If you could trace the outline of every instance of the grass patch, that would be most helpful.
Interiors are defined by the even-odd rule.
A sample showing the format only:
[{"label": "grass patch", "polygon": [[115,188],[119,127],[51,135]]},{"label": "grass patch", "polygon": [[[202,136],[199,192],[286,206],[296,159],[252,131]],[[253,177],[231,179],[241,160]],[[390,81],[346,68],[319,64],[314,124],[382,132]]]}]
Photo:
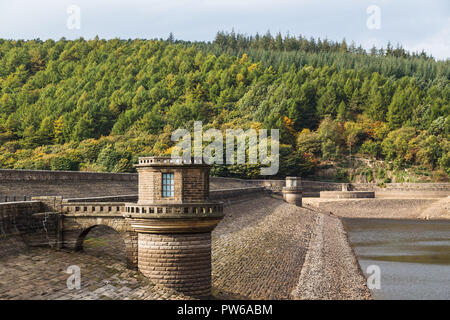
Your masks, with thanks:
[{"label": "grass patch", "polygon": [[88,238],[83,242],[83,246],[87,248],[93,248],[103,246],[105,245],[105,240],[101,238]]}]

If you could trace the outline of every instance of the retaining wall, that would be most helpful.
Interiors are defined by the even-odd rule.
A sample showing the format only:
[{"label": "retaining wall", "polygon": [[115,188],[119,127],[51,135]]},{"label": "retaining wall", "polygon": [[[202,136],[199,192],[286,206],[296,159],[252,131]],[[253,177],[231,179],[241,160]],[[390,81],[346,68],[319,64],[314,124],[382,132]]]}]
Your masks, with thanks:
[{"label": "retaining wall", "polygon": [[93,172],[71,171],[61,171],[39,170],[18,170],[0,169],[0,181],[133,181],[137,182],[137,174],[131,173],[107,173]]},{"label": "retaining wall", "polygon": [[[374,191],[376,198],[433,198],[446,197],[450,195],[450,183],[388,183],[381,187],[371,183],[349,183],[350,190],[357,191]],[[303,197],[320,197],[320,191],[342,191],[342,183],[314,181],[302,180]],[[285,184],[285,180],[245,180],[249,183],[256,186],[262,186],[273,192],[280,193]]]},{"label": "retaining wall", "polygon": [[[23,200],[25,195],[29,199],[35,196],[62,196],[67,199],[72,198],[113,197],[127,195],[138,195],[138,175],[134,173],[106,173],[63,171],[27,170],[16,170],[0,169],[0,202],[4,202],[6,197],[11,200],[15,197],[18,200]],[[210,189],[228,189],[249,186],[253,186],[244,180],[231,178],[210,177]],[[131,201],[127,198],[122,200],[117,199],[112,201]],[[108,198],[104,201],[111,201]]]},{"label": "retaining wall", "polygon": [[435,198],[446,197],[450,195],[450,183],[389,183],[382,187],[369,183],[354,183],[356,184],[351,184],[352,190],[359,191],[375,191],[375,198]]},{"label": "retaining wall", "polygon": [[62,171],[28,170],[12,170],[0,169],[0,201],[4,201],[5,195],[11,199],[15,196],[18,200],[27,197],[52,195],[57,196],[62,196],[66,198],[94,196],[137,194],[137,174],[98,173],[88,172]]},{"label": "retaining wall", "polygon": [[[25,196],[37,196],[54,195],[66,198],[119,197],[113,201],[129,201],[129,197],[119,200],[124,195],[131,195],[131,203],[138,192],[138,175],[134,173],[100,173],[90,172],[23,170],[14,170],[0,169],[0,203],[7,195],[11,200],[14,195],[18,201]],[[351,190],[360,191],[375,191],[378,198],[389,197],[393,198],[428,197],[445,197],[450,195],[450,183],[388,183],[382,188],[374,184],[366,183],[354,183],[349,185]],[[259,179],[249,180],[220,177],[210,177],[210,190],[227,189],[235,189],[247,187],[263,187],[274,192],[281,193],[282,188],[285,184],[285,180],[267,180]],[[302,180],[303,197],[319,197],[320,191],[341,191],[342,183]],[[104,201],[111,201],[110,198]]]},{"label": "retaining wall", "polygon": [[58,218],[58,213],[44,212],[45,207],[43,203],[39,201],[25,201],[23,202],[16,202],[0,203],[0,237],[2,238],[0,242],[0,255],[19,251],[29,246],[56,246],[57,242]]},{"label": "retaining wall", "polygon": [[[301,181],[303,192],[303,197],[319,197],[320,191],[340,191],[342,187],[342,183],[327,182],[313,181],[303,180]],[[282,189],[285,185],[285,180],[264,180],[256,179],[254,180],[245,180],[249,183],[256,186],[262,186],[269,190],[273,192],[280,193],[282,192]]]}]

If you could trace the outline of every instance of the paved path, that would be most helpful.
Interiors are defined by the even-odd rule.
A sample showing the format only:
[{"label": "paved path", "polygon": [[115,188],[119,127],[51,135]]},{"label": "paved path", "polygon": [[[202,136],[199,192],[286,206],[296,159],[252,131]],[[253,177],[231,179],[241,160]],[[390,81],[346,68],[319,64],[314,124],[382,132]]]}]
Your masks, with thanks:
[{"label": "paved path", "polygon": [[264,196],[251,201],[234,205],[227,213],[225,218],[213,233],[213,284],[217,297],[223,297],[257,299],[292,299],[291,293],[299,278],[309,241],[314,215],[310,211],[287,204],[277,199]]},{"label": "paved path", "polygon": [[[34,248],[16,255],[0,259],[0,299],[108,299],[173,299],[182,298],[175,293],[155,286],[138,272],[126,269],[125,263],[103,256],[97,257],[84,253],[73,253],[62,251],[57,252],[43,248]],[[81,289],[67,289],[67,279],[71,276],[67,272],[68,266],[79,266],[81,273]]]}]

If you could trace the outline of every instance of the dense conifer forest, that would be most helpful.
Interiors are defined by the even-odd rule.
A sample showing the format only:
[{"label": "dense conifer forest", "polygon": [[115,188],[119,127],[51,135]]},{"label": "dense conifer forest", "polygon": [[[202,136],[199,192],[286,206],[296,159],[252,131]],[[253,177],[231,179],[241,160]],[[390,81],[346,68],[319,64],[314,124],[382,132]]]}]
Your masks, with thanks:
[{"label": "dense conifer forest", "polygon": [[[189,42],[175,40],[172,34],[165,40],[128,40],[112,39],[41,41],[0,40],[0,168],[134,172],[133,164],[139,155],[161,155],[169,153],[173,144],[170,138],[173,131],[181,126],[191,130],[195,120],[203,121],[204,129],[213,127],[222,130],[229,128],[280,128],[280,177],[287,175],[311,176],[320,169],[334,167],[337,180],[349,181],[355,178],[355,157],[382,164],[359,172],[370,181],[406,181],[398,175],[390,176],[386,172],[412,170],[435,181],[446,181],[450,172],[450,60],[437,61],[425,53],[411,53],[398,46],[365,50],[355,44],[277,34],[248,36],[234,33],[219,32],[213,42]],[[255,179],[259,174],[259,165],[214,166],[213,174]]]}]

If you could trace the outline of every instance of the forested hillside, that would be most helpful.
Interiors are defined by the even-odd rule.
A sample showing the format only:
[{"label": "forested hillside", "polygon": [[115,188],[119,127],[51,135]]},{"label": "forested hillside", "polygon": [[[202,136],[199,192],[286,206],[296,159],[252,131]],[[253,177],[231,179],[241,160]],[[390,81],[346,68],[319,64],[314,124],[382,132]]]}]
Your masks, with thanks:
[{"label": "forested hillside", "polygon": [[[434,172],[437,180],[445,180],[450,172],[450,60],[437,62],[424,53],[409,53],[400,48],[373,49],[369,52],[348,44],[280,35],[248,37],[234,34],[219,33],[213,43],[195,43],[176,41],[171,37],[166,40],[98,40],[20,41],[0,40],[0,168],[15,168],[131,172],[138,156],[166,154],[173,144],[170,140],[171,132],[178,127],[192,128],[193,121],[202,120],[206,128],[279,128],[281,132],[281,166],[279,175],[311,175],[317,167],[347,158],[350,154],[381,160],[392,170],[415,167],[422,171]],[[258,165],[215,167],[213,173],[251,178],[259,175]]]}]

